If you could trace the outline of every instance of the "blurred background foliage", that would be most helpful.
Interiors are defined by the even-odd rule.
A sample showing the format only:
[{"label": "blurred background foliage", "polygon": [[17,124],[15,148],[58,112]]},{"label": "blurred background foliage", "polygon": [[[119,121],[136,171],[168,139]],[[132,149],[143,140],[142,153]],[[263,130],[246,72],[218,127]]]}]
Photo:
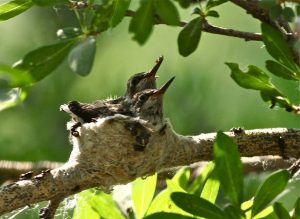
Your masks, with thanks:
[{"label": "blurred background foliage", "polygon": [[[124,93],[126,82],[130,75],[135,73],[149,70],[158,56],[164,55],[165,59],[159,71],[159,86],[175,75],[176,79],[165,96],[165,116],[169,118],[178,133],[188,135],[226,130],[239,126],[249,129],[279,127],[300,128],[300,117],[280,109],[269,109],[267,104],[262,101],[258,92],[241,88],[230,78],[230,71],[224,62],[235,62],[247,65],[251,63],[264,69],[264,62],[269,56],[263,47],[263,42],[248,42],[235,38],[203,33],[199,46],[196,52],[186,58],[178,54],[177,37],[181,28],[162,25],[156,25],[150,38],[144,46],[139,46],[128,33],[129,18],[125,18],[120,25],[110,31],[105,32],[97,38],[97,51],[92,72],[87,77],[81,77],[72,72],[66,62],[53,73],[31,88],[27,99],[20,105],[5,110],[0,113],[0,159],[11,160],[43,160],[66,161],[71,150],[65,125],[69,119],[69,115],[59,112],[59,106],[71,100],[77,100],[83,102],[92,102],[97,99],[104,99],[110,96],[118,96]],[[12,64],[29,51],[44,45],[51,44],[57,41],[55,34],[57,29],[72,25],[78,25],[72,13],[66,8],[44,8],[34,7],[21,15],[7,21],[0,23],[1,30],[0,41],[0,63]],[[219,26],[255,32],[260,32],[259,22],[254,20],[243,11],[230,3],[219,6],[220,19],[209,18],[211,23]],[[292,81],[285,81],[274,77],[272,81],[295,103],[300,103],[299,83]],[[182,20],[191,20],[189,9],[184,11],[179,8]]]}]

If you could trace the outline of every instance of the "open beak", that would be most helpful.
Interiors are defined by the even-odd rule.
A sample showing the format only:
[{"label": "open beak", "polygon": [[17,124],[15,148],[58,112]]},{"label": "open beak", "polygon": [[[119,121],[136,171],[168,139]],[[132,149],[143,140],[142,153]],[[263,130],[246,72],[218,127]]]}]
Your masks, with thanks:
[{"label": "open beak", "polygon": [[145,78],[149,79],[153,77],[157,77],[155,76],[164,58],[162,57],[164,56],[160,56],[156,61],[156,63],[154,67],[147,73],[146,72]]},{"label": "open beak", "polygon": [[158,97],[159,97],[165,93],[170,85],[173,81],[175,78],[176,77],[173,77],[168,81],[159,89],[152,95],[157,98]]}]

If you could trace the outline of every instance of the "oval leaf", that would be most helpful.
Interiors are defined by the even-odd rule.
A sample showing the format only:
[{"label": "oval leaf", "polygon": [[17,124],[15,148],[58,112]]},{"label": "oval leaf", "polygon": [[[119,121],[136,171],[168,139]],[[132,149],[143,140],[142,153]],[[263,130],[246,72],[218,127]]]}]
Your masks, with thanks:
[{"label": "oval leaf", "polygon": [[275,202],[273,206],[274,211],[278,218],[281,219],[291,219],[292,217],[290,216],[288,211],[284,207],[281,203]]},{"label": "oval leaf", "polygon": [[221,132],[217,133],[216,141],[214,145],[213,150],[215,165],[215,169],[222,186],[224,193],[226,193],[230,199],[233,206],[237,207],[239,209],[241,203],[243,199],[243,170],[237,146],[233,141],[233,140],[226,135]]},{"label": "oval leaf", "polygon": [[255,196],[254,199],[252,210],[252,217],[254,216],[262,210],[274,200],[278,194],[280,194],[285,188],[287,184],[290,177],[289,171],[285,170],[279,170],[270,175],[260,186],[257,191]]},{"label": "oval leaf", "polygon": [[131,20],[129,27],[129,32],[133,33],[134,34],[133,39],[135,40],[141,45],[145,43],[149,37],[152,31],[154,23],[154,11],[153,0],[141,0],[140,4],[142,4],[140,6],[135,13],[132,19]]},{"label": "oval leaf", "polygon": [[114,3],[113,14],[111,20],[111,27],[115,27],[116,26],[121,22],[124,17],[126,12],[129,7],[131,0],[115,0]]},{"label": "oval leaf", "polygon": [[138,219],[143,217],[148,209],[151,202],[153,198],[156,186],[157,176],[157,174],[156,174],[152,176],[149,176],[145,179],[137,178],[132,184],[132,198],[136,215]]},{"label": "oval leaf", "polygon": [[7,2],[0,5],[0,21],[7,20],[22,13],[32,7],[33,5],[32,1],[28,0],[12,0],[14,1]]},{"label": "oval leaf", "polygon": [[70,68],[75,72],[82,76],[85,76],[89,74],[92,68],[94,60],[96,49],[96,41],[94,37],[88,37],[88,38],[83,41],[82,41],[75,46],[71,51],[68,57],[68,60]]},{"label": "oval leaf", "polygon": [[54,70],[58,67],[65,58],[76,41],[72,40],[55,44],[41,47],[26,54],[23,59],[20,60],[14,64],[14,68],[26,71],[29,75],[31,79],[32,84],[42,79],[48,75]]},{"label": "oval leaf", "polygon": [[[292,70],[281,64],[275,61],[271,60],[267,60],[266,63],[266,67],[270,72],[279,77],[289,80],[299,80],[300,78],[298,78],[296,73],[292,71]],[[300,73],[297,74],[299,75],[300,75]]]},{"label": "oval leaf", "polygon": [[204,199],[191,194],[188,194],[180,192],[176,192],[171,194],[171,198],[176,205],[181,208],[185,211],[197,216],[204,217],[210,219],[222,219],[226,218],[226,216],[223,211],[213,204],[208,201]]},{"label": "oval leaf", "polygon": [[202,27],[202,19],[201,17],[197,17],[189,22],[190,23],[186,24],[179,34],[178,39],[178,43],[179,53],[183,56],[185,57],[189,55],[194,52],[197,48],[201,37]]},{"label": "oval leaf", "polygon": [[214,170],[207,180],[201,192],[201,193],[200,197],[211,202],[211,203],[215,203],[217,197],[219,192],[220,182],[217,178],[216,176],[216,172]]},{"label": "oval leaf", "polygon": [[155,10],[157,14],[158,14],[160,18],[165,24],[170,25],[176,26],[179,24],[180,20],[179,14],[174,4],[169,0],[155,0]]},{"label": "oval leaf", "polygon": [[174,213],[162,212],[158,212],[153,214],[152,214],[148,216],[144,217],[144,219],[194,219],[194,217],[191,217],[187,216]]},{"label": "oval leaf", "polygon": [[213,7],[215,7],[224,3],[228,1],[229,0],[208,0],[206,7],[207,10]]},{"label": "oval leaf", "polygon": [[298,69],[296,65],[293,60],[293,56],[290,49],[288,44],[281,32],[278,31],[278,30],[271,26],[265,23],[262,23],[261,26],[263,40],[267,50],[271,56],[284,65],[291,69],[296,70]]}]

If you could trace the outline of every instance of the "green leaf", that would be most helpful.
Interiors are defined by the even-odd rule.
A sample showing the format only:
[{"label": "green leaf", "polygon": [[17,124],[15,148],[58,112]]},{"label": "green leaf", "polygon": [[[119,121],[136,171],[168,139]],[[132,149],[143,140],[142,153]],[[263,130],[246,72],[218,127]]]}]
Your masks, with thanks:
[{"label": "green leaf", "polygon": [[284,7],[283,12],[282,10],[282,14],[286,21],[291,22],[294,20],[295,16],[293,9],[289,7]]},{"label": "green leaf", "polygon": [[180,32],[178,38],[178,43],[179,53],[183,56],[185,57],[189,55],[194,52],[197,48],[201,37],[202,27],[202,18],[200,17],[198,17],[188,22]]},{"label": "green leaf", "polygon": [[220,181],[217,178],[216,173],[217,172],[213,171],[209,178],[207,180],[202,190],[200,197],[206,200],[212,202],[210,203],[215,203],[216,199],[218,195],[220,185]]},{"label": "green leaf", "polygon": [[188,8],[191,4],[192,1],[190,0],[177,0],[179,4],[182,8]]},{"label": "green leaf", "polygon": [[294,216],[298,219],[300,218],[300,197],[296,200],[294,208],[295,209],[294,212]]},{"label": "green leaf", "polygon": [[215,143],[213,148],[214,160],[216,165],[215,169],[222,186],[224,192],[230,199],[233,206],[239,208],[242,202],[243,198],[243,170],[237,146],[233,141],[233,140],[226,135],[218,131]]},{"label": "green leaf", "polygon": [[280,107],[287,109],[285,110],[290,110],[293,106],[289,100],[270,82],[270,78],[267,74],[257,67],[252,65],[248,66],[248,72],[244,72],[240,70],[238,64],[234,63],[226,63],[224,64],[228,65],[231,70],[231,76],[239,86],[249,89],[259,90],[261,93],[262,99],[266,102],[271,102],[272,106],[272,107],[276,104]]},{"label": "green leaf", "polygon": [[278,30],[271,26],[265,23],[262,23],[261,26],[263,40],[267,50],[271,56],[281,63],[282,64],[291,69],[297,71],[298,69],[296,65],[293,60],[293,56],[290,49],[288,44],[281,32],[278,31]]},{"label": "green leaf", "polygon": [[246,72],[241,71],[238,64],[234,63],[225,63],[231,70],[231,76],[235,82],[239,85],[244,88],[250,89],[261,90],[271,90],[275,87],[270,83],[269,79],[270,79],[268,75],[260,69],[258,67],[251,65],[248,66],[248,71]]},{"label": "green leaf", "polygon": [[162,212],[159,212],[152,214],[145,217],[142,219],[192,219],[195,217],[191,217],[184,215],[174,213]]},{"label": "green leaf", "polygon": [[273,206],[275,214],[276,214],[279,219],[289,219],[293,218],[289,215],[289,213],[281,203],[275,202]]},{"label": "green leaf", "polygon": [[279,77],[289,80],[299,80],[300,78],[296,75],[300,75],[300,72],[297,73],[285,66],[280,63],[277,62],[272,60],[267,60],[266,63],[266,67],[270,72]]},{"label": "green leaf", "polygon": [[157,176],[157,174],[156,174],[152,176],[149,176],[145,179],[143,179],[139,178],[134,181],[132,185],[132,198],[137,219],[138,218],[143,218],[153,198],[156,186]]},{"label": "green leaf", "polygon": [[141,0],[140,2],[140,6],[135,13],[132,19],[131,20],[129,27],[129,32],[133,33],[133,39],[135,40],[141,45],[145,43],[149,37],[152,31],[154,23],[154,7],[153,0]]},{"label": "green leaf", "polygon": [[27,96],[27,91],[28,90],[19,88],[7,89],[6,90],[1,87],[0,92],[0,111],[1,111],[8,108],[13,107],[17,105],[23,101]]},{"label": "green leaf", "polygon": [[90,28],[91,32],[102,32],[106,31],[109,27],[111,23],[111,19],[112,19],[114,12],[113,14],[114,5],[112,1],[108,1],[106,4],[98,5],[97,10],[96,8],[95,13],[91,22],[91,26]]},{"label": "green leaf", "polygon": [[0,5],[0,21],[7,20],[20,14],[27,10],[33,6],[33,4],[31,0],[12,0],[14,1],[6,2]]},{"label": "green leaf", "polygon": [[188,194],[180,192],[176,192],[171,194],[171,198],[176,205],[186,211],[194,215],[207,218],[210,219],[222,219],[226,218],[226,216],[223,211],[216,206],[208,201],[204,199],[191,194]]},{"label": "green leaf", "polygon": [[120,219],[124,219],[124,217],[118,208],[111,195],[103,192],[90,189],[82,192],[77,195],[77,204],[73,215],[73,219],[89,218],[90,219],[109,218]]},{"label": "green leaf", "polygon": [[211,161],[206,164],[205,167],[202,168],[201,172],[193,181],[189,187],[187,191],[190,193],[195,194],[208,178],[214,170],[215,166],[214,162]]},{"label": "green leaf", "polygon": [[277,4],[269,9],[269,15],[272,20],[275,20],[279,18],[282,14],[283,9],[282,8],[280,4]]},{"label": "green leaf", "polygon": [[154,1],[155,9],[156,13],[158,14],[160,18],[165,24],[169,25],[178,26],[180,22],[180,19],[179,14],[176,7],[175,6],[170,0],[156,0]]},{"label": "green leaf", "polygon": [[20,60],[14,64],[14,68],[19,69],[25,71],[30,75],[31,79],[31,84],[32,84],[42,79],[48,75],[58,67],[62,62],[65,58],[76,41],[75,40],[67,41],[42,47],[39,48],[28,53]]},{"label": "green leaf", "polygon": [[270,175],[260,186],[257,191],[255,196],[254,199],[252,210],[252,217],[254,216],[270,204],[276,197],[279,194],[284,190],[290,177],[290,173],[286,170],[278,170]]},{"label": "green leaf", "polygon": [[118,25],[123,19],[127,10],[129,7],[131,0],[114,0],[113,13],[110,24],[112,28]]},{"label": "green leaf", "polygon": [[207,12],[206,15],[206,16],[215,17],[220,17],[219,13],[218,12],[214,10],[211,10]]},{"label": "green leaf", "polygon": [[228,218],[233,219],[237,219],[246,218],[241,216],[244,215],[242,214],[244,213],[232,205],[229,205],[225,207],[224,211]]},{"label": "green leaf", "polygon": [[[0,64],[0,83],[2,80],[1,88],[6,87],[6,89],[14,88],[18,87],[22,87],[30,85],[32,83],[32,79],[30,75],[25,71],[24,71],[10,67],[10,66],[4,64]],[[5,87],[4,85],[3,83],[5,83]]]},{"label": "green leaf", "polygon": [[68,0],[32,0],[34,4],[38,5],[39,6],[50,6],[62,4],[65,4],[69,2]]},{"label": "green leaf", "polygon": [[179,185],[182,189],[186,190],[188,186],[189,183],[190,171],[189,167],[183,167],[179,170],[178,170],[175,176],[173,176],[172,181],[173,181]]},{"label": "green leaf", "polygon": [[229,0],[208,0],[207,4],[206,5],[206,10],[208,10],[209,9],[217,6],[227,2]]},{"label": "green leaf", "polygon": [[79,28],[73,27],[68,27],[64,28],[57,30],[56,34],[58,38],[62,40],[71,39],[77,37],[82,34],[82,32]]},{"label": "green leaf", "polygon": [[68,59],[69,65],[72,70],[82,76],[85,76],[89,74],[92,68],[94,60],[96,49],[96,41],[94,37],[89,37],[80,42],[73,48],[69,54]]}]

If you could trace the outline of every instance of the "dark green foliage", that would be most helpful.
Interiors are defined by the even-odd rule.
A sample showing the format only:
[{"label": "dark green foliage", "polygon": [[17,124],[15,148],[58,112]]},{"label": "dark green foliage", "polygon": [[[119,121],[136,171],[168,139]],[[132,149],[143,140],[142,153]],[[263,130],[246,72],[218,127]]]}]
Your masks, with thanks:
[{"label": "dark green foliage", "polygon": [[55,44],[41,47],[26,54],[22,59],[15,63],[14,68],[24,71],[29,75],[28,78],[30,77],[30,81],[28,85],[32,84],[42,79],[48,75],[54,70],[58,67],[68,54],[70,50],[76,41],[74,40],[70,40],[68,41],[62,42]]},{"label": "dark green foliage", "polygon": [[271,60],[267,60],[266,63],[266,67],[270,72],[279,77],[289,80],[299,80],[299,74],[297,74],[291,69],[290,69],[284,65],[281,64],[281,63]]},{"label": "dark green foliage", "polygon": [[159,213],[155,213],[148,216],[144,217],[144,219],[163,219],[161,218],[166,219],[192,219],[195,217],[191,217],[179,214],[173,213],[161,212],[157,212]]},{"label": "dark green foliage", "polygon": [[162,22],[168,25],[178,26],[180,21],[179,14],[174,4],[169,0],[162,0],[164,1],[158,0],[154,0],[155,10]]},{"label": "dark green foliage", "polygon": [[292,217],[290,216],[288,211],[281,203],[275,202],[273,206],[275,214],[277,215],[278,219],[291,219]]},{"label": "dark green foliage", "polygon": [[175,204],[187,212],[197,216],[204,217],[210,219],[222,219],[226,218],[226,217],[223,211],[216,206],[210,202],[204,199],[191,194],[182,193],[178,192],[176,192],[171,195],[171,197]]},{"label": "dark green foliage", "polygon": [[96,39],[91,36],[79,42],[78,43],[70,52],[68,58],[69,65],[72,70],[82,76],[85,76],[89,74],[92,68],[94,60],[96,49]]},{"label": "dark green foliage", "polygon": [[295,209],[294,214],[297,219],[300,218],[300,198],[298,198],[296,202],[294,207]]},{"label": "dark green foliage", "polygon": [[185,57],[189,55],[194,52],[197,48],[200,40],[202,29],[202,19],[201,17],[197,17],[186,24],[179,34],[178,37],[178,43],[179,53],[183,56]]},{"label": "dark green foliage", "polygon": [[229,0],[208,0],[207,5],[206,3],[206,8],[207,10],[211,8],[215,7],[224,3],[228,1]]},{"label": "dark green foliage", "polygon": [[135,40],[141,45],[145,43],[149,37],[152,31],[154,23],[154,4],[153,0],[141,0],[140,4],[141,4],[137,11],[135,13],[130,23],[129,28],[129,32],[133,33],[134,34],[133,39]]},{"label": "dark green foliage", "polygon": [[254,216],[261,211],[271,203],[285,188],[287,184],[290,177],[289,171],[285,170],[278,170],[270,175],[260,186],[257,191],[255,196],[254,199],[252,210],[252,217]]},{"label": "dark green foliage", "polygon": [[111,20],[111,27],[114,27],[118,25],[123,19],[125,15],[126,11],[129,7],[131,0],[114,0],[113,10],[113,14]]},{"label": "dark green foliage", "polygon": [[35,4],[39,6],[49,6],[61,4],[66,4],[70,2],[67,0],[32,0],[34,4]]}]

